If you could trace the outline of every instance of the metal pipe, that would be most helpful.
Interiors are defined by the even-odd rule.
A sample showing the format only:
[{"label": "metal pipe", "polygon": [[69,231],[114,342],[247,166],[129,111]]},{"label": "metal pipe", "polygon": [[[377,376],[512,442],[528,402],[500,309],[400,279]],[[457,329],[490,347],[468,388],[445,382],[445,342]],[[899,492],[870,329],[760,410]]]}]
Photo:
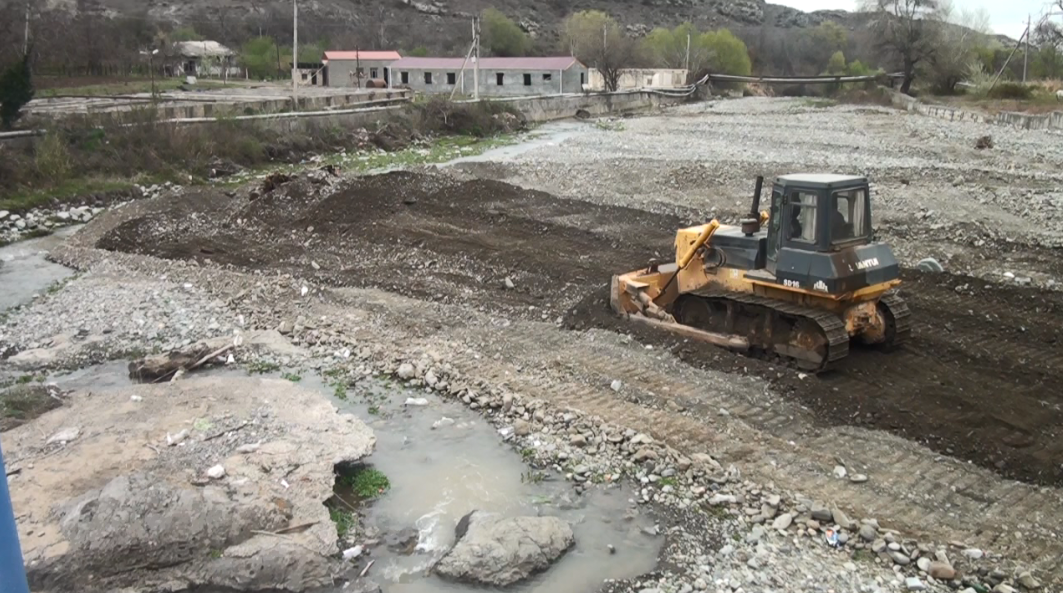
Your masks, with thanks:
[{"label": "metal pipe", "polygon": [[3,581],[3,590],[7,593],[29,593],[15,519],[8,486],[6,470],[4,465],[2,447],[0,447],[0,470],[5,476],[0,483],[0,574]]},{"label": "metal pipe", "polygon": [[752,205],[750,213],[751,217],[754,218],[759,219],[759,209],[764,177],[762,176],[757,176],[755,186]]}]

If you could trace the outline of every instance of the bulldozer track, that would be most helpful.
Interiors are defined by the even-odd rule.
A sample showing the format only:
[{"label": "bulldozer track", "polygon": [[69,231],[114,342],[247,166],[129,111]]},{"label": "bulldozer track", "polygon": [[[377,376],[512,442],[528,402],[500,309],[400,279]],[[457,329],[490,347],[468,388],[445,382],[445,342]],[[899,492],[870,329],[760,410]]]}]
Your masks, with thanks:
[{"label": "bulldozer track", "polygon": [[[843,321],[835,314],[818,309],[782,302],[752,294],[729,292],[711,289],[692,292],[688,294],[705,299],[736,302],[765,312],[773,311],[791,318],[804,318],[815,323],[827,342],[827,352],[818,368],[808,370],[823,372],[830,370],[840,361],[846,358],[849,352],[849,337]],[[764,360],[776,360],[797,368],[804,368],[800,361],[766,348],[759,348],[752,351],[753,355]]]},{"label": "bulldozer track", "polygon": [[900,345],[907,341],[911,333],[911,312],[906,302],[896,293],[891,291],[885,294],[881,297],[879,302],[887,309],[892,316],[893,322],[893,335],[890,347],[895,347]]}]

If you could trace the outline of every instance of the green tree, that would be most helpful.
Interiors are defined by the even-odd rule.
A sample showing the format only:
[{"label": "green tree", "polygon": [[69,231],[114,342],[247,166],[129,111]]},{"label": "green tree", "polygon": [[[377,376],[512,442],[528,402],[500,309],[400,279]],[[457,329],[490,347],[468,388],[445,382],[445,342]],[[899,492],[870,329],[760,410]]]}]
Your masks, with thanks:
[{"label": "green tree", "polygon": [[561,38],[562,48],[590,67],[597,69],[603,78],[606,91],[613,92],[617,89],[623,69],[632,67],[637,58],[637,49],[635,41],[625,35],[618,23],[609,15],[600,11],[591,10],[578,12],[568,16],[563,22]]},{"label": "green tree", "polygon": [[21,117],[22,108],[33,99],[34,93],[30,60],[30,51],[23,55],[21,59],[7,67],[0,75],[0,125],[5,129],[11,129],[16,121]]},{"label": "green tree", "polygon": [[836,51],[829,59],[825,74],[832,75],[843,75],[847,73],[847,66],[845,57],[842,51]]},{"label": "green tree", "polygon": [[256,79],[269,78],[279,75],[278,68],[278,49],[273,39],[269,37],[262,36],[253,38],[243,44],[240,54],[241,62],[248,72],[248,76]]},{"label": "green tree", "polygon": [[490,55],[506,57],[527,55],[531,48],[531,41],[527,35],[514,21],[498,10],[493,8],[488,8],[482,12],[482,27],[484,43]]},{"label": "green tree", "polygon": [[185,26],[174,29],[169,35],[170,42],[193,41],[199,41],[204,40],[204,37],[196,32],[192,26]]},{"label": "green tree", "polygon": [[1046,44],[1034,53],[1032,59],[1031,71],[1034,78],[1047,79],[1056,79],[1063,78],[1063,55],[1058,48],[1050,44]]},{"label": "green tree", "polygon": [[709,32],[704,34],[702,43],[713,52],[709,63],[714,72],[733,75],[748,76],[752,71],[752,65],[748,50],[745,44],[727,29],[721,29],[717,31]]},{"label": "green tree", "polygon": [[712,57],[713,51],[706,43],[707,38],[696,29],[690,22],[686,22],[673,29],[655,28],[642,42],[642,48],[647,57],[657,66],[668,68],[686,68],[694,74],[704,68]]},{"label": "green tree", "polygon": [[409,50],[406,54],[407,56],[416,57],[426,57],[428,54],[428,50],[425,46],[420,46]]},{"label": "green tree", "polygon": [[829,51],[837,52],[846,50],[848,42],[848,38],[846,30],[834,21],[825,21],[811,31],[812,39]]}]

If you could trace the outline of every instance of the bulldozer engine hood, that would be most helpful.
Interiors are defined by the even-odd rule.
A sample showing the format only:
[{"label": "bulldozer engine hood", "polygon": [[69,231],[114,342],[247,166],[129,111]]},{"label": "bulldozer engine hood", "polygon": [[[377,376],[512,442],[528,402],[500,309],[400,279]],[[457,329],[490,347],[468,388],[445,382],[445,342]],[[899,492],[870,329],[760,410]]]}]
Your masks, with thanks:
[{"label": "bulldozer engine hood", "polygon": [[889,246],[880,243],[849,247],[833,252],[814,252],[785,248],[780,249],[775,274],[779,284],[787,287],[831,294],[841,294],[897,279],[900,274],[899,264]]}]

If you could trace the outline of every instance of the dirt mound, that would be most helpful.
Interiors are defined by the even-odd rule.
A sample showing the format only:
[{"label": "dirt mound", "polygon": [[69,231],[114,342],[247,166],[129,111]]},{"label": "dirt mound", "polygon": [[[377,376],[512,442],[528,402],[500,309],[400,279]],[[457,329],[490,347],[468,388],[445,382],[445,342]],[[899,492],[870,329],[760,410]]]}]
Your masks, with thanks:
[{"label": "dirt mound", "polygon": [[102,248],[313,277],[328,284],[378,288],[430,301],[452,302],[525,319],[559,321],[574,329],[597,327],[630,333],[641,341],[666,347],[691,365],[762,376],[812,409],[825,425],[844,424],[887,430],[1019,480],[1063,485],[1063,394],[1063,299],[1059,294],[1026,288],[989,286],[985,281],[955,275],[906,272],[902,293],[913,311],[914,335],[905,347],[892,353],[855,349],[839,370],[819,377],[800,378],[761,361],[624,324],[608,310],[606,286],[612,274],[641,266],[651,257],[668,258],[676,229],[689,221],[633,209],[565,199],[496,181],[462,181],[445,175],[398,172],[345,181],[337,187],[300,177],[258,196],[254,191],[229,198],[212,191],[160,203],[152,214],[129,221],[104,235],[97,245]]}]

